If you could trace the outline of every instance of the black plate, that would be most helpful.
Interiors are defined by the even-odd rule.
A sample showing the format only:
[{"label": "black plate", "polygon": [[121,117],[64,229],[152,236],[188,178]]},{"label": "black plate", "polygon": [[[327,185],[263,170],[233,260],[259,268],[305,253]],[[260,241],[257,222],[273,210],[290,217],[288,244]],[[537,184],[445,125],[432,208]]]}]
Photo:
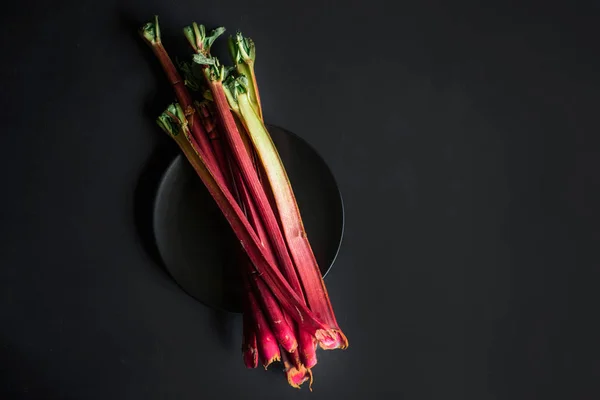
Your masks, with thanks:
[{"label": "black plate", "polygon": [[[153,226],[157,247],[167,270],[173,278],[187,293],[208,306],[233,312],[241,312],[240,282],[238,274],[240,258],[235,236],[210,195],[185,158],[180,154],[169,166],[160,181],[154,207]],[[344,214],[342,198],[333,175],[324,161],[311,146],[298,136],[281,128],[269,126],[269,130],[282,159],[294,190],[309,239],[324,277],[335,261],[342,239],[344,224]]]}]

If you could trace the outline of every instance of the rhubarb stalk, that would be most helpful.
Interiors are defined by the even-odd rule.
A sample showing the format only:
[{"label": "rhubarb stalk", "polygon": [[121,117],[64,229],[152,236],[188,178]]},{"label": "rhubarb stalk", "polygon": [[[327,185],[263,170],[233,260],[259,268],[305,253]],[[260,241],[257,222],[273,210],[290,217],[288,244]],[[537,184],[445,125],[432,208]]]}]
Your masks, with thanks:
[{"label": "rhubarb stalk", "polygon": [[[294,352],[298,346],[295,333],[291,325],[293,323],[281,309],[279,304],[263,281],[255,274],[251,274],[255,277],[251,281],[252,286],[257,292],[256,294],[266,318],[277,341],[287,352]],[[273,251],[268,239],[268,236],[258,215],[256,208],[249,194],[242,176],[237,167],[232,165],[234,181],[234,187],[238,194],[238,202],[240,206],[244,208],[250,224],[254,229],[259,239],[265,250],[270,262],[275,263],[275,259],[273,255]],[[206,103],[198,103],[197,107],[206,131],[217,140],[213,144],[217,144],[220,137],[218,128],[214,123],[210,109]]]},{"label": "rhubarb stalk", "polygon": [[[214,58],[213,65],[205,70],[209,79],[209,85],[215,104],[215,108],[223,129],[223,134],[227,139],[231,151],[245,182],[267,231],[275,254],[280,266],[286,275],[288,281],[293,289],[301,295],[301,286],[277,219],[270,205],[251,158],[242,139],[231,110],[223,84],[225,73],[224,69]],[[195,55],[194,61],[202,60]]]},{"label": "rhubarb stalk", "polygon": [[[255,273],[253,282],[263,309],[278,342],[285,351],[292,353],[298,348],[302,358],[307,368],[312,368],[317,362],[315,340],[307,331],[297,331],[302,345],[298,346],[295,332],[292,327],[294,323],[286,313],[282,311],[279,305],[263,281]],[[239,170],[234,165],[234,180],[240,201],[240,206],[244,207],[250,223],[266,250],[268,255],[272,255],[273,251],[265,229]],[[212,119],[212,112],[206,102],[196,104],[205,128],[211,138],[219,138],[218,128]],[[252,152],[251,144],[246,141],[244,143],[248,152]],[[300,364],[300,356],[296,355]],[[257,167],[254,158],[253,163]],[[273,257],[270,261],[275,262]]]},{"label": "rhubarb stalk", "polygon": [[[140,34],[145,41],[149,45],[161,64],[169,82],[172,86],[178,101],[183,110],[186,117],[189,121],[189,129],[194,137],[197,141],[204,154],[205,160],[210,163],[215,162],[210,143],[205,133],[202,128],[199,117],[195,111],[194,105],[190,94],[181,76],[164,47],[162,43],[158,16],[155,16],[154,21],[146,23],[140,30]],[[220,177],[221,171],[216,169],[213,173],[216,177]]]},{"label": "rhubarb stalk", "polygon": [[256,294],[252,289],[250,279],[247,274],[243,274],[244,286],[247,298],[249,311],[254,323],[257,341],[257,349],[264,368],[267,369],[269,365],[276,361],[280,361],[280,351],[278,343],[262,310],[258,301]]},{"label": "rhubarb stalk", "polygon": [[321,322],[292,288],[278,269],[269,262],[263,247],[244,214],[225,184],[223,179],[216,178],[213,170],[217,167],[208,163],[201,149],[196,145],[190,133],[183,109],[177,104],[172,104],[158,119],[156,123],[174,139],[204,184],[226,218],[254,266],[257,272],[261,276],[281,305],[292,317],[302,327],[318,338],[330,336],[330,327]]},{"label": "rhubarb stalk", "polygon": [[[302,329],[296,329],[298,345],[298,350],[301,362],[308,368],[312,368],[317,364],[316,345],[315,338],[308,332]],[[257,229],[258,236],[262,239],[267,236],[261,221],[256,214],[256,209],[248,194],[242,190],[241,197],[247,197],[244,203],[253,211],[249,216],[251,224]],[[288,269],[284,268],[282,272],[287,276],[290,281],[291,286],[300,294],[302,291],[299,281],[294,269],[288,267]],[[243,135],[246,140],[244,143],[248,152],[255,156],[255,154],[247,141],[247,135]],[[253,163],[257,172],[260,173],[259,166],[254,158]],[[245,187],[244,182],[237,182],[238,187]],[[272,196],[268,198],[269,204],[273,204]],[[270,301],[268,294],[265,298],[266,303]],[[263,240],[265,245],[269,244],[269,240]],[[237,126],[239,131],[246,128]],[[236,115],[239,115],[239,110],[236,110]],[[242,180],[239,175],[235,178]],[[288,318],[284,320],[291,323]],[[287,330],[287,326],[281,328]],[[268,196],[267,190],[265,193]],[[269,307],[267,304],[265,307]]]},{"label": "rhubarb stalk", "polygon": [[[281,231],[280,226],[249,155],[244,144],[230,109],[236,103],[232,101],[230,90],[225,91],[223,84],[225,72],[223,67],[219,65],[217,60],[213,58],[208,59],[203,55],[199,57],[194,56],[195,62],[209,62],[210,68],[205,69],[217,112],[223,125],[223,132],[229,143],[229,148],[232,152],[245,181],[267,230],[281,269],[285,275],[290,285],[301,298],[303,298],[303,292],[301,284]],[[315,347],[312,333],[298,328],[298,343],[305,361],[310,365],[316,364],[316,352],[311,350]],[[337,325],[332,325],[332,330],[321,337],[316,337],[319,341],[323,340],[327,343],[335,342],[339,336]]]},{"label": "rhubarb stalk", "polygon": [[[281,309],[279,304],[272,294],[263,280],[256,274],[254,274],[253,284],[269,322],[272,330],[277,340],[284,349],[289,352],[294,352],[298,347],[298,342],[294,331],[292,327],[293,323]],[[246,186],[239,171],[234,171],[234,178],[239,189],[241,201],[246,208],[249,221],[265,249],[270,261],[274,262],[273,251],[262,223],[259,217],[255,206],[251,199]]]},{"label": "rhubarb stalk", "polygon": [[330,335],[326,338],[318,338],[320,347],[324,349],[347,348],[348,340],[338,326],[320,270],[307,237],[297,203],[285,169],[274,144],[264,124],[252,106],[247,92],[246,79],[238,79],[230,83],[228,92],[230,101],[235,101],[231,109],[238,112],[264,168],[270,188],[274,198],[284,235],[298,274],[308,306],[313,311],[330,326],[334,327]]}]

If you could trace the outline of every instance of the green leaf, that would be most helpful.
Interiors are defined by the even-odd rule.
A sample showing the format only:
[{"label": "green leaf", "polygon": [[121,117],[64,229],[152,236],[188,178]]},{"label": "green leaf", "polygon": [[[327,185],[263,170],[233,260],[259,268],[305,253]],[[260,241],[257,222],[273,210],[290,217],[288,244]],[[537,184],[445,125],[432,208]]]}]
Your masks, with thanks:
[{"label": "green leaf", "polygon": [[216,40],[216,39],[224,33],[226,29],[223,27],[218,27],[211,31],[210,35],[207,36],[204,41],[205,50],[207,53],[210,52],[210,49],[212,45]]},{"label": "green leaf", "polygon": [[208,57],[203,54],[194,54],[193,57],[193,61],[198,64],[205,65],[210,65],[214,66],[217,65],[217,60],[213,57]]}]

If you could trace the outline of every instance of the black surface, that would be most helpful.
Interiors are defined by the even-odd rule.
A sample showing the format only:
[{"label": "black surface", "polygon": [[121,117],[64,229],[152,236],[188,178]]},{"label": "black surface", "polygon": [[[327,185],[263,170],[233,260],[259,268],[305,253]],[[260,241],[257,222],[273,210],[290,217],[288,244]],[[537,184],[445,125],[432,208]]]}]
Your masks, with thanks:
[{"label": "black surface", "polygon": [[[353,2],[140,1],[9,2],[1,13],[2,60],[0,64],[2,137],[0,159],[3,181],[0,214],[0,397],[4,399],[279,399],[283,398],[472,399],[596,399],[600,397],[598,294],[600,178],[598,9],[597,2]],[[351,347],[346,351],[320,352],[312,393],[289,389],[279,374],[243,368],[240,353],[240,319],[214,312],[188,296],[155,264],[138,235],[135,198],[146,186],[138,181],[157,148],[175,153],[171,141],[155,127],[154,118],[173,98],[157,64],[134,30],[155,13],[160,14],[169,49],[183,55],[186,45],[179,32],[191,20],[242,30],[258,44],[257,70],[267,120],[299,134],[314,146],[333,170],[345,199],[346,223],[343,247],[327,282],[331,299]]]},{"label": "black surface", "polygon": [[[230,227],[202,182],[184,156],[180,154],[158,178],[156,199],[140,196],[139,201],[143,207],[145,202],[154,200],[153,227],[152,233],[141,231],[141,236],[150,242],[149,247],[156,246],[159,254],[157,261],[164,266],[176,282],[189,294],[208,306],[220,310],[234,312],[242,312],[242,283],[240,277],[240,247]],[[343,201],[334,177],[325,162],[308,143],[298,136],[282,128],[269,126],[269,132],[281,158],[294,191],[312,249],[324,277],[329,271],[340,249],[344,225]]]}]

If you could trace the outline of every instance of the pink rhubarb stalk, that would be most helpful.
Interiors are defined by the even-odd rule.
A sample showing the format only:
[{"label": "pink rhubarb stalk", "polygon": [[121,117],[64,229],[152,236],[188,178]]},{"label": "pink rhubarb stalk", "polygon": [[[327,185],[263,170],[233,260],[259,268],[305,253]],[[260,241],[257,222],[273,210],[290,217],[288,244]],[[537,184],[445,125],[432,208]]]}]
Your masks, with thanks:
[{"label": "pink rhubarb stalk", "polygon": [[[252,169],[256,169],[255,160],[244,155],[244,149],[248,156],[249,143],[244,141],[230,112],[219,108],[219,104],[223,105],[227,103],[222,91],[214,83],[211,77],[209,64],[200,64],[205,73],[206,80],[209,86],[224,128],[225,132],[231,132],[232,127],[237,128],[232,133],[234,137],[228,136],[230,148],[238,160],[243,159],[242,165],[233,166],[234,182],[240,198],[240,206],[245,207],[250,222],[266,250],[268,255],[273,254],[273,250],[269,242],[269,238],[258,215],[256,206],[249,195],[247,185],[243,178],[244,173],[248,174],[249,168],[248,159],[252,162]],[[255,279],[253,283],[273,332],[281,346],[288,352],[294,352],[298,346],[294,331],[290,325],[291,321],[286,318],[279,305],[264,283],[259,279]],[[184,34],[199,59],[209,60],[210,54],[210,49],[216,38],[224,32],[224,28],[217,28],[207,35],[205,27],[194,22],[190,26],[184,27]],[[279,258],[283,263],[287,263],[288,273],[294,271],[281,234],[277,226],[277,232],[279,236],[274,238],[275,244],[279,244]],[[302,344],[301,348],[307,348],[314,341],[308,332],[302,331],[300,338]],[[300,290],[300,284],[295,273],[293,277],[292,287],[296,290]],[[215,151],[218,160],[223,155],[217,140]],[[211,114],[205,105],[202,115],[206,117]],[[214,137],[218,136],[216,127],[210,127]],[[267,220],[276,221],[276,216],[267,216]],[[257,192],[256,184],[253,188],[255,196]],[[257,174],[255,182],[260,183]],[[260,109],[260,102],[257,97],[258,104]],[[259,351],[261,346],[259,337]],[[271,229],[276,225],[272,223]],[[263,214],[268,210],[262,210]],[[273,258],[270,262],[275,263]]]},{"label": "pink rhubarb stalk", "polygon": [[238,129],[233,115],[229,107],[229,103],[223,86],[224,68],[214,64],[212,68],[206,69],[209,79],[209,84],[219,119],[222,125],[222,133],[227,139],[229,147],[250,194],[267,232],[280,267],[286,276],[289,283],[295,292],[301,297],[302,289],[293,263],[289,253],[277,219],[270,205],[266,194]]},{"label": "pink rhubarb stalk", "polygon": [[337,323],[320,270],[307,237],[297,203],[285,169],[274,144],[264,124],[252,106],[244,84],[245,79],[238,79],[233,82],[229,98],[237,100],[232,109],[239,110],[239,114],[262,164],[275,201],[286,242],[295,264],[297,273],[302,286],[305,299],[310,309],[320,318],[333,328],[328,336],[322,337],[317,337],[320,347],[324,349],[346,348],[349,342]]},{"label": "pink rhubarb stalk", "polygon": [[176,142],[206,187],[230,225],[258,273],[268,286],[281,305],[301,327],[317,337],[329,336],[331,327],[322,323],[306,305],[303,300],[292,288],[278,269],[270,262],[260,241],[241,209],[228,189],[222,177],[217,178],[213,172],[218,167],[208,162],[199,146],[195,144],[189,131],[183,110],[178,104],[172,104],[158,119],[158,123]]},{"label": "pink rhubarb stalk", "polygon": [[311,335],[306,331],[299,329],[298,335],[299,339],[298,353],[301,361],[304,366],[309,369],[314,367],[317,363],[317,357],[316,353],[317,345],[317,340]]},{"label": "pink rhubarb stalk", "polygon": [[[254,273],[253,286],[256,290],[263,309],[268,318],[271,328],[281,346],[288,352],[293,352],[297,349],[298,345],[294,331],[291,326],[292,322],[282,310],[279,304],[263,280],[256,274]],[[236,169],[234,176],[237,185],[240,190],[240,197],[246,209],[250,224],[254,228],[261,243],[265,248],[270,261],[275,265],[274,255],[262,222],[259,217],[255,206],[251,199],[246,186],[242,178],[241,173]]]},{"label": "pink rhubarb stalk", "polygon": [[250,282],[250,278],[245,274],[243,274],[244,286],[247,298],[249,311],[254,323],[254,328],[256,335],[258,353],[264,368],[267,369],[269,365],[276,361],[280,361],[280,350],[277,341],[261,308],[256,295],[252,289]]},{"label": "pink rhubarb stalk", "polygon": [[[279,304],[263,281],[256,274],[252,274],[255,278],[250,280],[252,288],[256,290],[256,294],[266,318],[277,341],[287,352],[294,352],[298,346],[295,333],[290,324],[290,319],[286,317]],[[265,250],[270,262],[275,263],[275,259],[273,255],[273,251],[268,239],[268,236],[259,217],[255,206],[249,194],[242,176],[238,168],[233,166],[233,170],[234,184],[238,194],[238,202],[240,206],[245,208],[246,214],[251,225],[254,229]],[[214,148],[220,148],[219,139],[221,136],[218,128],[211,119],[211,112],[206,104],[198,104],[198,110],[202,118],[203,124],[210,137],[215,139],[213,145],[219,145]],[[254,268],[250,265],[249,273]],[[224,160],[219,164],[225,164]]]},{"label": "pink rhubarb stalk", "polygon": [[[243,141],[230,108],[234,103],[229,92],[226,93],[223,84],[224,70],[215,59],[208,59],[212,63],[211,68],[205,69],[217,113],[222,124],[224,137],[225,135],[229,143],[229,147],[235,158],[236,162],[263,222],[274,250],[279,262],[279,266],[286,277],[290,285],[297,294],[302,297],[303,290],[294,265],[288,251],[288,247],[282,234],[281,228],[258,176],[255,167]],[[298,345],[306,362],[312,365],[316,364],[316,352],[312,350],[314,346],[314,334],[302,329],[298,329]],[[319,341],[335,342],[339,336],[337,325],[332,325],[333,329],[325,334],[322,330],[316,333]],[[205,56],[195,57],[195,61],[205,62]]]}]

